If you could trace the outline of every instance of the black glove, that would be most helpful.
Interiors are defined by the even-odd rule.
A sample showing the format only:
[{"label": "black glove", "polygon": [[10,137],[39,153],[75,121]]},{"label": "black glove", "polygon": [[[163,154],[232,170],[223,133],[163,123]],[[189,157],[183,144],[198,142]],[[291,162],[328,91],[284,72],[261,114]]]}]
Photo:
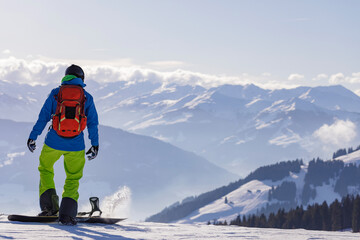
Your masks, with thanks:
[{"label": "black glove", "polygon": [[97,156],[98,152],[99,146],[93,146],[86,152],[88,159],[88,160],[92,160]]},{"label": "black glove", "polygon": [[30,151],[33,152],[36,148],[36,141],[29,138],[27,142],[27,145]]}]

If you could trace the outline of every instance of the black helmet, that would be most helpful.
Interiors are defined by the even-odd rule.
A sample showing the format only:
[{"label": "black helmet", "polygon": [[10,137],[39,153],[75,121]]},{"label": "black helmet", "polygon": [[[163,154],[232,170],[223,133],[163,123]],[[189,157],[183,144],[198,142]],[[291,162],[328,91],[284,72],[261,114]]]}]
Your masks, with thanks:
[{"label": "black helmet", "polygon": [[65,72],[65,75],[74,75],[79,78],[81,78],[84,82],[84,72],[81,67],[80,67],[76,65],[73,64],[67,68]]}]

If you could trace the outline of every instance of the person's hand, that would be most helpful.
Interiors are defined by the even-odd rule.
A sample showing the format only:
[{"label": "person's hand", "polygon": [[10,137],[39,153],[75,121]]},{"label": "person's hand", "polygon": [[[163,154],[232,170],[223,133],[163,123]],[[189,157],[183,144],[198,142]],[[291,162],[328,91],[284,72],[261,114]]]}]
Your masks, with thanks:
[{"label": "person's hand", "polygon": [[30,151],[33,152],[34,152],[34,151],[36,148],[36,141],[29,138],[27,142],[27,145]]},{"label": "person's hand", "polygon": [[88,158],[88,160],[92,160],[97,156],[98,152],[99,146],[91,146],[91,147],[86,153],[86,154]]}]

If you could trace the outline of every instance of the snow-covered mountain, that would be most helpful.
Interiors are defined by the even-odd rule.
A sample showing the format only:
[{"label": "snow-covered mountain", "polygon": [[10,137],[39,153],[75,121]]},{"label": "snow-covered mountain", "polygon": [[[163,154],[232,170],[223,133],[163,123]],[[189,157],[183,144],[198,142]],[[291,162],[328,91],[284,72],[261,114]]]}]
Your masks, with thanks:
[{"label": "snow-covered mountain", "polygon": [[[93,94],[100,117],[101,124],[123,129],[131,132],[154,137],[170,143],[183,149],[193,152],[230,171],[244,176],[254,169],[263,165],[298,157],[309,159],[314,156],[328,157],[329,149],[339,148],[345,145],[355,145],[360,139],[358,132],[360,124],[360,98],[349,90],[341,86],[317,87],[300,87],[292,89],[269,90],[260,88],[254,85],[223,85],[212,88],[206,88],[194,85],[184,85],[176,83],[164,83],[139,75],[138,79],[132,76],[132,81],[122,81],[107,83],[100,83],[90,80],[86,81],[88,91]],[[53,86],[32,86],[6,81],[0,81],[0,109],[5,118],[20,121],[34,121],[47,94]],[[334,139],[328,141],[329,136]]]},{"label": "snow-covered mountain", "polygon": [[[239,215],[244,215],[277,212],[278,208],[283,208],[287,209],[302,205],[304,206],[325,201],[329,204],[336,199],[341,200],[342,197],[348,194],[360,194],[360,149],[347,155],[328,161],[323,161],[319,159],[313,160],[306,164],[298,160],[291,162],[290,161],[268,166],[262,167],[253,172],[243,180],[231,184],[226,187],[221,188],[202,194],[197,197],[187,198],[165,209],[161,212],[148,218],[149,221],[188,223],[200,222],[204,223],[215,220],[227,221],[228,222],[235,219]],[[185,216],[180,214],[185,212],[189,213]]]},{"label": "snow-covered mountain", "polygon": [[[203,156],[207,159],[233,172],[243,175],[262,165],[299,157],[307,159],[313,156],[324,156],[323,147],[337,148],[341,146],[328,146],[326,141],[321,141],[325,130],[316,135],[317,131],[324,126],[337,126],[338,121],[347,121],[354,125],[351,129],[355,131],[359,127],[360,98],[350,91],[341,86],[323,87],[300,87],[295,89],[269,90],[262,89],[254,85],[239,86],[228,85],[207,89],[197,86],[189,86],[150,84],[144,86],[145,91],[132,93],[138,86],[117,86],[111,86],[103,85],[101,90],[94,93],[98,98],[98,104],[106,125],[117,126],[135,132],[165,140],[175,145]],[[346,138],[345,144],[353,145],[359,138],[357,132],[350,138]],[[100,92],[110,88],[113,91],[105,96]],[[119,100],[114,105],[114,99]]]},{"label": "snow-covered mountain", "polygon": [[[80,183],[80,205],[88,206],[88,197],[93,196],[99,196],[102,200],[107,196],[111,196],[125,186],[130,189],[132,197],[131,205],[127,206],[130,212],[124,214],[133,219],[143,218],[153,212],[162,209],[166,205],[190,194],[195,194],[200,191],[208,190],[235,179],[236,176],[198,156],[192,153],[184,151],[172,145],[150,137],[134,134],[110,127],[101,126],[99,131],[101,142],[99,154],[95,160],[86,162],[83,178]],[[38,209],[38,161],[45,133],[37,142],[38,148],[34,153],[30,153],[25,145],[33,124],[0,119],[0,212],[7,213],[21,213],[28,212],[37,213]],[[61,194],[65,176],[62,163],[60,159],[55,165],[55,178],[58,193]]]}]

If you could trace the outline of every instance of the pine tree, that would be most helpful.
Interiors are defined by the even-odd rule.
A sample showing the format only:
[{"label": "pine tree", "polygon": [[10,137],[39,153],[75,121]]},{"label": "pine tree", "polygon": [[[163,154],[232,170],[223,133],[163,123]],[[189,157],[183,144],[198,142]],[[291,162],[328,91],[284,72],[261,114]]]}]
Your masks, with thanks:
[{"label": "pine tree", "polygon": [[303,207],[301,206],[299,207],[297,207],[295,211],[294,218],[294,228],[301,228],[302,226],[302,219],[304,212]]},{"label": "pine tree", "polygon": [[315,204],[311,209],[310,214],[311,212],[311,224],[310,229],[315,230],[321,230],[322,228],[322,221],[320,207],[318,204]]},{"label": "pine tree", "polygon": [[351,228],[352,226],[352,217],[353,205],[354,199],[348,195],[344,198],[343,198],[341,203],[342,207],[343,222],[342,223],[343,229]]},{"label": "pine tree", "polygon": [[360,197],[358,194],[354,201],[353,207],[352,218],[352,228],[353,232],[359,232],[360,230]]},{"label": "pine tree", "polygon": [[282,227],[286,229],[291,229],[295,228],[295,210],[291,210],[291,211],[287,213],[285,222]]},{"label": "pine tree", "polygon": [[258,224],[258,228],[259,227],[263,228],[267,226],[267,220],[265,214],[261,214],[259,218]]},{"label": "pine tree", "polygon": [[239,214],[236,219],[231,221],[230,224],[230,225],[234,225],[241,226],[241,218]]},{"label": "pine tree", "polygon": [[270,214],[268,218],[268,227],[272,228],[276,228],[276,218],[274,213],[270,213]]},{"label": "pine tree", "polygon": [[304,213],[302,219],[302,227],[305,229],[311,229],[311,224],[312,220],[311,211],[310,213],[311,208],[309,205],[307,209]]},{"label": "pine tree", "polygon": [[256,215],[254,214],[250,216],[249,215],[249,219],[248,226],[251,227],[255,227],[256,219]]},{"label": "pine tree", "polygon": [[277,220],[276,225],[277,228],[282,228],[284,223],[285,223],[286,220],[285,215],[285,210],[283,209],[279,209],[277,214],[276,217]]},{"label": "pine tree", "polygon": [[326,230],[327,231],[331,230],[331,225],[330,218],[329,209],[328,205],[326,201],[324,201],[321,206],[320,208],[320,212],[322,220],[322,230]]},{"label": "pine tree", "polygon": [[243,215],[242,224],[241,226],[246,226],[244,227],[248,226],[248,222],[246,217],[247,216]]},{"label": "pine tree", "polygon": [[331,221],[332,225],[331,226],[331,230],[336,231],[341,230],[342,228],[342,215],[341,206],[338,200],[336,199],[330,206],[331,217]]}]

